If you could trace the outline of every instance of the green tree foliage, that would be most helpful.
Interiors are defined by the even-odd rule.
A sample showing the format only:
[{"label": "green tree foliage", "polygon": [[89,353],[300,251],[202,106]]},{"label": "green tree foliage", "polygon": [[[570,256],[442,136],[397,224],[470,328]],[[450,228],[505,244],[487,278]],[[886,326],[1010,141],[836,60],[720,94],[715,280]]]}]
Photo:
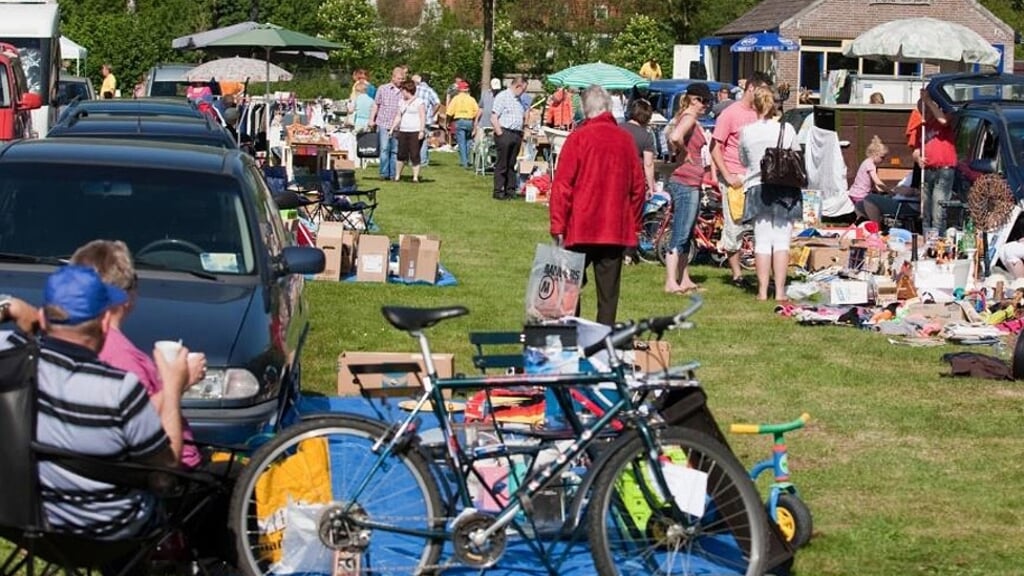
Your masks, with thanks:
[{"label": "green tree foliage", "polygon": [[340,65],[343,70],[350,70],[356,68],[375,68],[381,61],[381,53],[384,42],[383,28],[377,13],[367,0],[324,0],[317,11],[317,21],[319,25],[319,32],[326,38],[340,44],[344,47],[331,52],[331,61]]},{"label": "green tree foliage", "polygon": [[425,73],[431,75],[433,87],[438,90],[447,86],[457,74],[473,84],[477,84],[480,78],[482,51],[482,30],[462,28],[454,11],[443,8],[433,8],[426,13],[420,26],[414,31],[411,44],[406,56],[406,61],[413,72]]},{"label": "green tree foliage", "polygon": [[652,57],[657,58],[659,62],[671,63],[673,54],[673,40],[672,33],[667,24],[656,20],[646,15],[635,15],[630,18],[623,31],[612,40],[611,48],[608,54],[610,62],[631,70],[638,70],[645,61]]},{"label": "green tree foliage", "polygon": [[219,28],[251,20],[254,14],[259,10],[255,0],[206,0],[207,6],[211,19],[210,29]]},{"label": "green tree foliage", "polygon": [[276,0],[272,1],[262,0],[259,5],[259,21],[264,22],[270,22],[283,27],[316,36],[320,31],[320,24],[318,18],[318,10],[323,2],[319,0]]}]

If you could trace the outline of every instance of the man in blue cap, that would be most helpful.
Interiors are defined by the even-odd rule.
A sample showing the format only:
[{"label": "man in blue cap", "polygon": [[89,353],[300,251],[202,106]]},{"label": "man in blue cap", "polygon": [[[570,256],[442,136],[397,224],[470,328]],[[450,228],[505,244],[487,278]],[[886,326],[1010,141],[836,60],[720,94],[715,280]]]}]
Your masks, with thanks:
[{"label": "man in blue cap", "polygon": [[[182,450],[180,396],[188,382],[187,349],[181,348],[171,362],[158,353],[153,354],[167,393],[158,412],[135,376],[104,364],[97,358],[110,328],[110,309],[128,302],[128,295],[119,288],[104,283],[92,267],[69,265],[58,269],[47,278],[42,309],[37,311],[31,306],[10,296],[0,296],[0,321],[14,320],[23,331],[38,321],[40,353],[38,365],[36,432],[39,443],[85,455],[176,466]],[[44,508],[50,525],[57,531],[80,533],[103,539],[115,539],[140,534],[155,520],[156,498],[147,492],[125,489],[80,476],[51,462],[39,462],[40,483],[44,496]],[[0,351],[27,344],[29,336],[22,331],[0,332]]]}]

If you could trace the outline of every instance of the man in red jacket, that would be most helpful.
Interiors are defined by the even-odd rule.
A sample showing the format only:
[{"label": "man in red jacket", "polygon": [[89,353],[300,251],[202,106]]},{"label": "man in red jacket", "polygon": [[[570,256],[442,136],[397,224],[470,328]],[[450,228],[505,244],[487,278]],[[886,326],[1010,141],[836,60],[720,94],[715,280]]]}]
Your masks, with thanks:
[{"label": "man in red jacket", "polygon": [[570,250],[585,254],[587,267],[593,266],[597,295],[597,321],[610,326],[615,323],[624,250],[636,246],[641,211],[645,196],[646,180],[632,136],[617,124],[611,112],[611,98],[607,91],[598,86],[592,86],[583,91],[582,100],[586,120],[567,139],[560,153],[550,200],[550,232],[554,241]]}]

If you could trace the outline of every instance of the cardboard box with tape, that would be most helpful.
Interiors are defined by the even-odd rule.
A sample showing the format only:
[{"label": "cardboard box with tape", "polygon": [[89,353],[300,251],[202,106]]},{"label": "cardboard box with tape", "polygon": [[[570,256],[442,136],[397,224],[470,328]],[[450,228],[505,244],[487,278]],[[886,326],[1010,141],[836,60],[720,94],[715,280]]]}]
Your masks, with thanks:
[{"label": "cardboard box with tape", "polygon": [[390,253],[390,241],[387,236],[363,234],[358,238],[356,264],[357,268],[356,280],[360,282],[387,282]]},{"label": "cardboard box with tape", "polygon": [[[421,391],[420,379],[425,369],[421,354],[394,352],[353,352],[345,351],[338,356],[338,369],[337,390],[339,395],[344,396],[360,395],[360,387],[355,383],[357,379],[364,390],[378,391],[382,395],[406,396]],[[434,353],[432,358],[439,377],[450,378],[454,375],[454,354]],[[449,391],[445,391],[445,395],[449,396]]]},{"label": "cardboard box with tape", "polygon": [[440,240],[437,236],[429,235],[400,235],[399,242],[399,276],[408,281],[418,281],[433,284],[437,282],[440,247]]}]

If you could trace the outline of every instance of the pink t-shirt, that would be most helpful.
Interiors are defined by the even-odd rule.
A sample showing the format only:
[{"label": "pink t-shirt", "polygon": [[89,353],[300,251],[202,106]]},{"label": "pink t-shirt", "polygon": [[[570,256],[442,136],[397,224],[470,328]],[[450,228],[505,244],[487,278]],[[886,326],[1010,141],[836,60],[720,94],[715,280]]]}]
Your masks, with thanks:
[{"label": "pink t-shirt", "polygon": [[[119,330],[112,327],[107,334],[104,345],[99,355],[100,360],[118,369],[134,374],[150,396],[162,391],[162,385],[157,368],[153,360],[139,349]],[[200,464],[202,459],[197,447],[193,444],[194,436],[188,423],[183,418],[182,423],[185,444],[182,451],[182,466],[189,468],[195,468]]]},{"label": "pink t-shirt", "polygon": [[758,119],[756,111],[741,101],[727,107],[716,121],[712,137],[722,147],[725,166],[732,174],[745,175],[747,170],[739,159],[739,140],[742,129]]},{"label": "pink t-shirt", "polygon": [[869,157],[862,162],[858,169],[853,183],[849,189],[848,194],[851,200],[855,202],[861,201],[873,190],[874,186],[872,176],[878,169],[873,159]]}]

